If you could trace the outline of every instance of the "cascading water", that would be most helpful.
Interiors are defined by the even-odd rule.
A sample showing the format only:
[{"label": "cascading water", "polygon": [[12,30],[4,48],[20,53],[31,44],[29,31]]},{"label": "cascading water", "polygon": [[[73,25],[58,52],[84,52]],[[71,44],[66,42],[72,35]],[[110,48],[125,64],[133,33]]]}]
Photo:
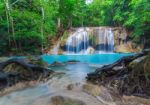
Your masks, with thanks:
[{"label": "cascading water", "polygon": [[67,49],[67,54],[87,54],[87,49],[89,46],[89,35],[88,31],[84,28],[79,28],[74,34],[70,35],[68,39],[67,40],[66,47],[67,47],[66,51]]},{"label": "cascading water", "polygon": [[98,31],[97,38],[98,36],[98,41],[96,50],[98,54],[99,53],[112,53],[114,50],[114,34],[111,28],[100,28],[96,31]]},{"label": "cascading water", "polygon": [[[111,28],[105,27],[98,27],[96,28],[79,28],[72,34],[68,37],[66,44],[66,48],[67,54],[89,54],[89,48],[93,48],[95,51],[95,53],[112,53],[114,50],[114,34]],[[95,45],[90,43],[91,42],[90,35],[96,39],[97,41]]]}]

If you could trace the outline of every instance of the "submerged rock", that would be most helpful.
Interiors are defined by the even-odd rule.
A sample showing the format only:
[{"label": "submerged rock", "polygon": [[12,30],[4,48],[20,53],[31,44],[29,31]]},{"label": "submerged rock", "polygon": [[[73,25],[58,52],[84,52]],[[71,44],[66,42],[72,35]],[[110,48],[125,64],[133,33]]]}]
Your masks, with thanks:
[{"label": "submerged rock", "polygon": [[97,85],[89,83],[87,83],[83,85],[83,91],[97,98],[98,100],[107,105],[115,105],[113,98],[113,97],[110,93],[108,89],[102,86]]},{"label": "submerged rock", "polygon": [[99,96],[101,92],[101,90],[99,86],[93,84],[87,83],[88,84],[84,84],[83,87],[83,91],[94,96]]},{"label": "submerged rock", "polygon": [[74,88],[74,84],[70,84],[67,86],[67,90],[72,90]]},{"label": "submerged rock", "polygon": [[43,60],[41,56],[30,56],[26,58],[26,61],[31,64],[38,65],[44,67],[48,67],[48,63]]},{"label": "submerged rock", "polygon": [[72,64],[80,62],[81,61],[75,60],[70,60],[65,63],[70,64]]},{"label": "submerged rock", "polygon": [[66,64],[59,62],[55,62],[50,65],[51,66],[64,66]]},{"label": "submerged rock", "polygon": [[59,96],[54,96],[56,97],[52,97],[51,100],[52,105],[87,105],[85,103],[79,100],[73,99],[67,97]]}]

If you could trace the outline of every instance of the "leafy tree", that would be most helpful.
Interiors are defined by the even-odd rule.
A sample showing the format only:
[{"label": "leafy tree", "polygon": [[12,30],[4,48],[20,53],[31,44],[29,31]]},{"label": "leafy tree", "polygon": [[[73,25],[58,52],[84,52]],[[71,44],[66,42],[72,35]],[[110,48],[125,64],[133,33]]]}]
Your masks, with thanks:
[{"label": "leafy tree", "polygon": [[62,36],[64,31],[72,27],[95,26],[120,26],[126,28],[132,32],[133,39],[143,39],[146,45],[149,46],[150,40],[149,32],[150,28],[150,0],[93,0],[93,3],[86,4],[86,0],[0,0],[0,44],[0,49],[4,49],[0,53],[4,54],[9,52],[20,53],[26,53],[39,54],[43,52],[45,48],[48,48],[52,43],[51,41]]}]

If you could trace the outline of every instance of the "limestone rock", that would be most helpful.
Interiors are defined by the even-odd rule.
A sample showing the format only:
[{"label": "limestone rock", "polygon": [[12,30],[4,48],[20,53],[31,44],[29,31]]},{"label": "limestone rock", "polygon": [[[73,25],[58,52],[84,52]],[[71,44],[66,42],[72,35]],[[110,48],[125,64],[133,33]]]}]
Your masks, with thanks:
[{"label": "limestone rock", "polygon": [[66,64],[59,62],[55,62],[50,65],[51,66],[64,66]]},{"label": "limestone rock", "polygon": [[87,105],[85,103],[79,100],[73,99],[67,97],[59,96],[54,96],[56,97],[52,97],[51,100],[52,105]]},{"label": "limestone rock", "polygon": [[150,53],[147,51],[142,51],[144,52],[127,57],[125,57],[119,60],[112,64],[108,65],[106,65],[98,69],[94,72],[93,73],[89,73],[87,79],[92,82],[103,85],[109,88],[113,88],[114,93],[115,92],[117,92],[120,94],[133,95],[145,97],[150,97],[150,59]]},{"label": "limestone rock", "polygon": [[83,91],[85,91],[85,92],[94,96],[99,96],[101,92],[101,90],[99,86],[89,83],[85,84],[83,86]]},{"label": "limestone rock", "polygon": [[[53,75],[53,71],[39,65],[36,65],[39,63],[34,64],[28,63],[32,61],[27,61],[26,59],[20,58],[15,58],[17,59],[13,58],[15,59],[11,59],[7,61],[0,63],[0,91],[4,89],[5,88],[12,86],[20,82],[35,81],[41,81],[47,79],[49,79],[51,75],[52,73]],[[37,60],[36,62],[38,62]]]},{"label": "limestone rock", "polygon": [[95,53],[95,49],[93,47],[89,47],[87,50],[87,53],[90,54],[94,54]]}]

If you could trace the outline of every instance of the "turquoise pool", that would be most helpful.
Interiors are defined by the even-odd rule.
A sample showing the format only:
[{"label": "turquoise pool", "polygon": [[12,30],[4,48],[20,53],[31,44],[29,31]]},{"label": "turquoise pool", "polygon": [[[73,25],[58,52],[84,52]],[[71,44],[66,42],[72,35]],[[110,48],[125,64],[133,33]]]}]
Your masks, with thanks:
[{"label": "turquoise pool", "polygon": [[49,63],[50,64],[56,61],[59,62],[66,62],[72,60],[76,60],[84,63],[93,64],[103,64],[101,65],[106,64],[110,64],[125,56],[129,56],[134,54],[132,53],[113,53],[109,54],[101,54],[85,55],[42,55],[43,60]]}]

